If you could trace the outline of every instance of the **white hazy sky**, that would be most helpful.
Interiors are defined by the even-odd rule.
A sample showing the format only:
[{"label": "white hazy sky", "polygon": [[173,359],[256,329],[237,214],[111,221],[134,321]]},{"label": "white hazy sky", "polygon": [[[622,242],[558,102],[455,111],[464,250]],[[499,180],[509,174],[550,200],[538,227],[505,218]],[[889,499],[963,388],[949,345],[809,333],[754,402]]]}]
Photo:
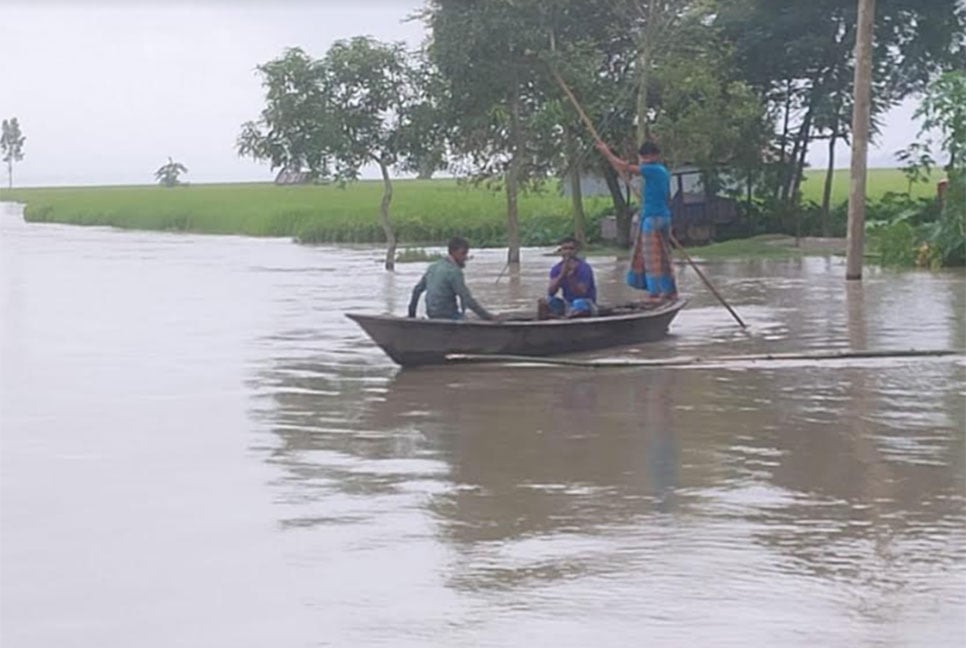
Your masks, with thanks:
[{"label": "white hazy sky", "polygon": [[[0,0],[0,117],[18,117],[25,138],[24,159],[14,166],[14,183],[18,186],[146,184],[154,182],[153,173],[170,156],[188,166],[188,182],[268,181],[274,176],[267,165],[238,157],[233,147],[242,122],[257,117],[264,104],[263,92],[254,67],[279,55],[285,47],[299,46],[319,58],[335,40],[366,34],[383,41],[403,41],[415,49],[426,36],[422,22],[405,20],[424,5],[422,0],[276,0],[150,2],[146,1],[70,2]],[[917,128],[910,118],[915,104],[910,101],[886,116],[886,129],[870,153],[870,166],[895,166],[893,152],[913,141]],[[818,143],[809,158],[813,165],[825,165],[825,147]],[[836,167],[848,166],[848,150],[839,148]]]}]

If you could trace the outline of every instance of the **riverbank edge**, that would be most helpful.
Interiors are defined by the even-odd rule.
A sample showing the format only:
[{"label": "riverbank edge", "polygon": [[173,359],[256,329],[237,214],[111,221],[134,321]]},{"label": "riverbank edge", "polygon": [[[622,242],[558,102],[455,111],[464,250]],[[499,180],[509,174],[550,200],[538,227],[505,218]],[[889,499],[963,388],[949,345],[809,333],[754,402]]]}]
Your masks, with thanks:
[{"label": "riverbank edge", "polygon": [[[847,239],[804,237],[798,241],[793,237],[779,234],[766,234],[746,238],[734,239],[718,243],[688,248],[689,255],[702,260],[729,259],[785,259],[806,256],[840,256],[845,254]],[[46,223],[79,226],[96,226],[130,230],[209,235],[226,235],[277,238],[288,238],[297,244],[338,244],[340,241],[304,241],[290,234],[251,234],[241,231],[209,231],[173,228],[153,229],[133,226],[127,227],[111,222],[101,222],[96,218],[87,218],[48,220],[38,220],[25,217],[25,221],[40,224]],[[431,261],[439,256],[438,250],[445,244],[439,241],[400,242],[397,257],[397,263],[414,263]],[[610,244],[595,243],[585,247],[584,257],[629,259],[629,250]],[[506,244],[473,244],[476,248],[491,249],[503,248]],[[382,243],[345,241],[357,245],[370,245],[377,249],[382,247]],[[19,206],[26,209],[27,204],[15,201],[0,200],[0,202]],[[553,242],[532,244],[527,247],[551,247]],[[555,256],[547,251],[546,256]]]}]

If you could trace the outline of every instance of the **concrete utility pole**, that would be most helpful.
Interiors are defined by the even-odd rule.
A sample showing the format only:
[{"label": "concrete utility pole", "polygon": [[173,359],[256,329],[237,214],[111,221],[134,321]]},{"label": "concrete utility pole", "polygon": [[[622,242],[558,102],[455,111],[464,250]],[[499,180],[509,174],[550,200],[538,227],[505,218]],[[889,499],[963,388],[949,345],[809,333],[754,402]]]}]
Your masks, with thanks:
[{"label": "concrete utility pole", "polygon": [[866,194],[867,155],[870,121],[870,109],[872,52],[875,0],[858,0],[858,19],[855,52],[854,95],[852,127],[852,145],[847,237],[847,280],[861,280],[863,261]]}]

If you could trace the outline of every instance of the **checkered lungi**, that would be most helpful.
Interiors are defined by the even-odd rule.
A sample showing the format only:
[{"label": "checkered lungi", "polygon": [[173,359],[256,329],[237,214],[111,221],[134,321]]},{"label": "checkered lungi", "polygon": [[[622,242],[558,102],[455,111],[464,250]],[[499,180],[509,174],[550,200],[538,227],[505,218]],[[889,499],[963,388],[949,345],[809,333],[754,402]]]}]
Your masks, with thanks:
[{"label": "checkered lungi", "polygon": [[627,284],[634,288],[647,291],[652,296],[676,297],[677,292],[670,255],[669,241],[670,235],[670,216],[647,216],[642,219],[631,260],[631,267],[627,274]]}]

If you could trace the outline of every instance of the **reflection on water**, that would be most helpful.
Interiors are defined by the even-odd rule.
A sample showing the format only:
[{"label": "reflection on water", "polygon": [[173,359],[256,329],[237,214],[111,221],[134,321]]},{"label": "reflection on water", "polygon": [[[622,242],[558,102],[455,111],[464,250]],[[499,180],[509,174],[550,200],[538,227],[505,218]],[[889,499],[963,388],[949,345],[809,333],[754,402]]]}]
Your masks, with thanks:
[{"label": "reflection on water", "polygon": [[[403,265],[395,276],[378,271],[381,252],[365,248],[303,247],[284,242],[30,226],[2,220],[0,367],[2,419],[2,643],[13,645],[151,645],[624,646],[643,636],[652,645],[960,645],[966,638],[966,420],[963,360],[954,358],[661,369],[522,368],[470,366],[398,371],[342,314],[346,309],[401,313],[423,264]],[[961,273],[892,273],[871,268],[864,282],[845,284],[839,258],[710,263],[706,269],[752,329],[741,332],[686,267],[680,276],[692,299],[664,341],[595,356],[729,355],[826,349],[959,348],[966,346],[966,281]],[[502,266],[502,251],[476,251],[467,273],[480,301],[497,309],[531,308],[552,259],[528,250],[523,273],[495,280]],[[625,299],[620,262],[594,258],[605,301]],[[82,313],[70,336],[63,336],[63,313]]]},{"label": "reflection on water", "polygon": [[621,633],[658,624],[657,641],[673,645],[681,629],[696,622],[698,635],[712,641],[723,626],[737,639],[746,636],[735,620],[679,609],[731,601],[732,593],[721,583],[706,585],[707,578],[730,580],[749,601],[727,612],[754,623],[759,605],[777,614],[776,627],[756,636],[798,643],[790,629],[821,620],[830,640],[888,642],[890,637],[931,637],[930,641],[956,643],[964,622],[964,422],[960,363],[878,363],[874,370],[850,367],[712,371],[463,368],[400,372],[383,382],[364,372],[337,389],[328,375],[311,376],[311,361],[265,412],[284,444],[271,459],[290,474],[281,489],[300,514],[285,522],[311,526],[374,523],[406,512],[427,524],[405,542],[427,537],[454,552],[434,568],[446,572],[442,586],[497,608],[487,626],[505,630],[564,609],[581,615],[588,596],[600,597],[590,617],[606,643],[619,643]]}]

